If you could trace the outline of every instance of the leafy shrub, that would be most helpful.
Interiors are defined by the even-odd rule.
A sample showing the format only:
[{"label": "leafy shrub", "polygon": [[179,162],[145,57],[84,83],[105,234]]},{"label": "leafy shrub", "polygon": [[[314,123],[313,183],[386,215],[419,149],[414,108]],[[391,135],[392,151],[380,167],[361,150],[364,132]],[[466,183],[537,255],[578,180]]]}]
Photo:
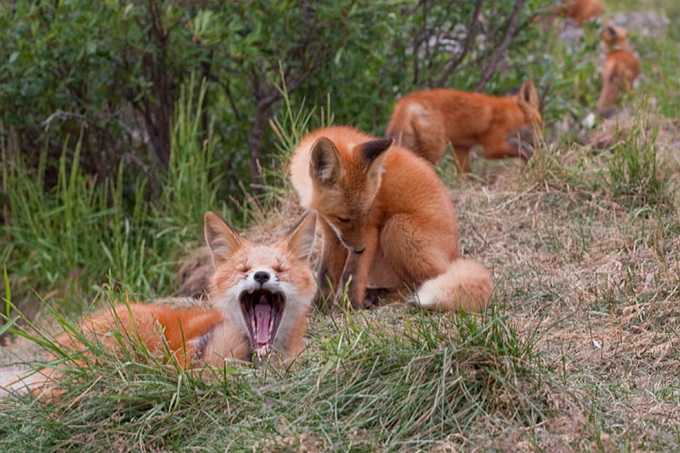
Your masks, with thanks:
[{"label": "leafy shrub", "polygon": [[[146,296],[168,292],[172,287],[173,259],[189,244],[197,243],[202,212],[208,208],[228,214],[224,202],[241,202],[242,195],[280,178],[265,181],[266,171],[281,168],[271,118],[281,118],[303,105],[326,105],[336,122],[354,125],[373,133],[382,134],[393,100],[412,89],[444,85],[460,89],[503,92],[517,81],[527,55],[522,49],[533,40],[532,11],[544,1],[467,2],[398,0],[313,2],[290,2],[282,0],[251,0],[242,2],[161,0],[87,2],[83,0],[3,2],[0,8],[0,149],[4,165],[2,194],[4,202],[2,240],[9,244],[0,254],[16,290],[18,306],[29,293],[28,288],[50,291],[66,286],[79,291],[65,291],[54,304],[82,306],[82,294],[110,279],[123,282],[121,289]],[[248,212],[236,215],[237,225],[248,221]]]},{"label": "leafy shrub", "polygon": [[[17,134],[21,150],[35,164],[42,148],[47,147],[47,185],[55,185],[64,137],[82,134],[81,165],[87,174],[96,174],[100,182],[116,176],[121,159],[150,181],[150,195],[159,193],[157,174],[168,169],[175,104],[179,97],[179,88],[193,78],[207,80],[200,129],[206,136],[211,126],[217,152],[214,158],[224,163],[227,175],[261,184],[260,169],[269,165],[273,138],[267,122],[278,112],[281,93],[278,87],[284,82],[296,103],[305,98],[312,104],[323,104],[329,92],[338,121],[380,133],[389,113],[389,105],[396,94],[423,87],[448,85],[462,89],[483,88],[489,80],[495,88],[513,63],[501,42],[526,42],[530,14],[542,1],[495,2],[388,0],[371,1],[291,2],[280,0],[253,0],[241,2],[204,1],[196,4],[179,0],[138,2],[124,1],[89,2],[84,0],[52,1],[5,1],[0,8],[0,102],[5,110],[0,122]],[[238,185],[226,182],[225,192],[238,191]],[[507,47],[510,56],[518,50],[514,45]],[[68,149],[67,158],[73,159],[73,149]],[[131,181],[125,190],[134,190]]]}]

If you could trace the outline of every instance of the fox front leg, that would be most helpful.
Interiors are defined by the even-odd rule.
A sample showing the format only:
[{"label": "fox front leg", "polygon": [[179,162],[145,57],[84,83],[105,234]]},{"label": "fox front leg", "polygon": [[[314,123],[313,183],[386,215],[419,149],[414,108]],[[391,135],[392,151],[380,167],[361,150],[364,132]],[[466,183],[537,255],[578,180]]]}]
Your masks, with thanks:
[{"label": "fox front leg", "polygon": [[327,309],[334,299],[334,292],[341,293],[343,289],[339,286],[342,274],[347,261],[347,250],[338,239],[336,234],[328,224],[321,219],[320,222],[323,238],[322,254],[317,277],[318,289],[314,299],[315,306],[322,309]]},{"label": "fox front leg", "polygon": [[360,253],[349,251],[347,261],[340,282],[341,285],[336,294],[336,302],[340,302],[345,289],[347,289],[347,296],[353,308],[358,309],[363,308],[366,295],[366,288],[369,278],[369,271],[377,250],[379,233],[377,228],[367,228],[366,233],[365,249]]},{"label": "fox front leg", "polygon": [[365,295],[365,279],[362,279],[358,272],[360,257],[355,253],[350,253],[347,263],[340,282],[340,286],[336,293],[335,303],[339,305],[342,301],[343,295],[346,293],[349,302],[354,309],[359,309],[363,307],[363,302]]}]

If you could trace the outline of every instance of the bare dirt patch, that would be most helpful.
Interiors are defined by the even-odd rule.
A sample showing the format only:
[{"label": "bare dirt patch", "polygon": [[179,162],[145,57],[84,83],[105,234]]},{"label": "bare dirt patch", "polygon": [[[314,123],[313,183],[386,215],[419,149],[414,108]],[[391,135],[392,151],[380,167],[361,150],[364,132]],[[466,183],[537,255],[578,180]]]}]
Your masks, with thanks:
[{"label": "bare dirt patch", "polygon": [[[23,338],[17,338],[6,346],[0,347],[0,398],[6,396],[8,392],[17,391],[23,391],[27,385],[31,380],[30,376],[32,369],[29,363],[44,359],[46,354],[44,350],[36,344]],[[24,382],[21,378],[27,378]]]}]

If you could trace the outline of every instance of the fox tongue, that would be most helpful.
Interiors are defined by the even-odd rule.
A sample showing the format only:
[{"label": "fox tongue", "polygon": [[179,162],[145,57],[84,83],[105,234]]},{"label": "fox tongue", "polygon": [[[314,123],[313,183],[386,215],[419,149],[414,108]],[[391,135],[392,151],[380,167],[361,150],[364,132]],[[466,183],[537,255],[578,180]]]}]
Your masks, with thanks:
[{"label": "fox tongue", "polygon": [[263,295],[259,303],[255,305],[255,339],[258,344],[265,344],[269,341],[270,333],[271,314],[272,306],[266,303],[266,299]]}]

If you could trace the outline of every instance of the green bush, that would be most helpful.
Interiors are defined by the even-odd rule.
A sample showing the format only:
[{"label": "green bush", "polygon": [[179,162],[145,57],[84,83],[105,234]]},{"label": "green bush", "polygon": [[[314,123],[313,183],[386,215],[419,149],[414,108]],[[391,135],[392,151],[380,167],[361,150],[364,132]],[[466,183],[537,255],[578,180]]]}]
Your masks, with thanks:
[{"label": "green bush", "polygon": [[[228,203],[243,207],[251,190],[280,184],[281,152],[271,120],[276,119],[284,136],[299,137],[306,129],[286,131],[301,106],[325,105],[325,122],[350,124],[381,135],[396,97],[413,89],[441,86],[502,93],[524,77],[527,44],[536,40],[530,16],[544,0],[491,2],[399,0],[312,2],[273,0],[183,2],[179,0],[137,2],[127,1],[3,1],[0,8],[0,151],[5,165],[2,181],[3,214],[1,264],[8,269],[19,307],[33,289],[44,292],[68,288],[51,303],[63,306],[82,306],[85,294],[111,279],[124,291],[144,297],[171,292],[174,261],[188,246],[200,243],[201,215],[206,209],[219,210],[243,227],[250,213],[228,214]],[[264,179],[272,169],[279,172],[277,178]]]},{"label": "green bush", "polygon": [[[479,82],[483,72],[489,72],[491,89],[504,86],[507,67],[514,67],[515,44],[496,55],[508,28],[515,3],[524,4],[516,18],[514,40],[526,44],[531,13],[543,1],[497,2],[386,0],[371,1],[295,2],[272,0],[183,2],[179,0],[138,2],[124,1],[89,2],[82,0],[59,1],[4,1],[0,9],[0,101],[4,128],[16,132],[23,153],[36,163],[42,149],[47,148],[47,184],[54,185],[65,136],[82,134],[81,165],[87,174],[96,174],[100,182],[116,175],[121,159],[151,181],[151,194],[159,193],[157,174],[168,169],[173,119],[180,88],[192,78],[207,80],[200,127],[204,136],[211,130],[218,152],[214,157],[224,163],[227,175],[261,184],[259,168],[269,166],[274,137],[267,123],[278,111],[283,81],[296,102],[304,98],[313,105],[322,104],[330,93],[337,120],[381,134],[395,95],[417,88],[446,85],[462,89],[482,88]],[[238,190],[238,185],[230,183],[224,192]],[[503,60],[499,65],[488,64],[497,56]]]}]

